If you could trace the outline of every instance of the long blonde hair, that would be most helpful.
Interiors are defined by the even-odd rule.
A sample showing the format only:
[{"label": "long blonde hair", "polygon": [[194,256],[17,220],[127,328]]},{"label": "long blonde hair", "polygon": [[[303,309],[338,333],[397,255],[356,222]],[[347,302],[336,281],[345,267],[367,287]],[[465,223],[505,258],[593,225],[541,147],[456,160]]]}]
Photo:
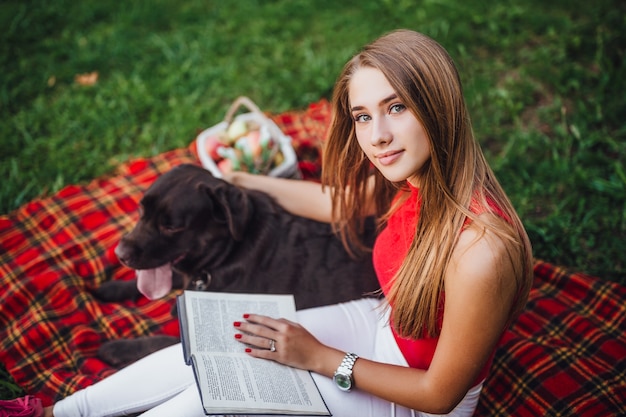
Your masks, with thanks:
[{"label": "long blonde hair", "polygon": [[[399,30],[390,33],[369,44],[346,64],[335,85],[331,126],[324,150],[322,183],[330,188],[336,217],[335,224],[346,244],[357,245],[361,222],[367,207],[374,203],[377,215],[384,220],[390,213],[392,199],[403,185],[390,183],[377,170],[372,174],[371,166],[357,142],[349,102],[349,83],[353,74],[361,67],[371,67],[381,71],[402,101],[424,126],[431,146],[431,157],[420,173],[420,212],[415,235],[408,252],[387,293],[387,300],[393,306],[392,325],[404,337],[415,338],[438,335],[437,323],[445,273],[460,233],[468,218],[494,233],[501,238],[509,255],[507,260],[513,267],[518,293],[515,303],[511,310],[511,319],[523,308],[532,280],[532,256],[530,244],[522,223],[487,162],[473,134],[459,76],[452,59],[442,46],[425,35],[410,30]],[[474,201],[486,212],[496,212],[497,216],[489,216],[487,221],[480,220],[469,208]],[[366,202],[367,178],[374,174],[374,202]]]}]

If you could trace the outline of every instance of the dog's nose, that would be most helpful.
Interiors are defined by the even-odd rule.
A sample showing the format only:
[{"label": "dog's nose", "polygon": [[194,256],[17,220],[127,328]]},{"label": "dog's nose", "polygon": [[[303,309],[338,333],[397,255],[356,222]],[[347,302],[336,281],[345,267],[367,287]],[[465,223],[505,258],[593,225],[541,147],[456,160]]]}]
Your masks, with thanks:
[{"label": "dog's nose", "polygon": [[127,252],[124,248],[124,246],[122,242],[120,242],[116,247],[114,251],[114,252],[118,259],[122,264],[127,265],[129,260],[129,257]]}]

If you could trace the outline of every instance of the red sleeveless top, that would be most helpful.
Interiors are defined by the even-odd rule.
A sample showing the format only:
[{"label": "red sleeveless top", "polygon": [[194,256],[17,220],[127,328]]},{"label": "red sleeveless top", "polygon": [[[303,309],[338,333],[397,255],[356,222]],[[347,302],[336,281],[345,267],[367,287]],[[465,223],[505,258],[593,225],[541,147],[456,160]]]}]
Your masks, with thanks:
[{"label": "red sleeveless top", "polygon": [[[390,286],[391,281],[398,270],[407,254],[415,234],[419,212],[419,192],[417,188],[410,186],[410,196],[389,218],[386,226],[381,232],[377,238],[373,248],[373,263],[381,287],[385,293]],[[392,325],[392,331],[398,346],[410,367],[424,370],[428,369],[432,361],[438,341],[438,337],[415,339],[407,339],[398,335]],[[490,359],[477,378],[476,383],[480,382],[486,377],[493,358],[493,352]],[[440,331],[443,318],[443,309],[438,321]],[[402,192],[395,198],[398,199]]]}]

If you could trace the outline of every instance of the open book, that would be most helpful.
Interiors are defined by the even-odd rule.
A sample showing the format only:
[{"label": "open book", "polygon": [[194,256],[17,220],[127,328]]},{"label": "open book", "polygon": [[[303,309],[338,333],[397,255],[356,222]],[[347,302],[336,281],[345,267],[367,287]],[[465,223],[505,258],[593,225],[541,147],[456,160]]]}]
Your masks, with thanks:
[{"label": "open book", "polygon": [[310,372],[289,367],[272,361],[250,357],[244,352],[245,346],[234,339],[235,329],[232,322],[241,321],[244,313],[255,313],[295,321],[295,303],[292,295],[242,294],[211,292],[185,291],[177,300],[181,336],[186,363],[193,367],[203,406],[206,415],[243,414],[322,415],[331,415],[323,400]]}]

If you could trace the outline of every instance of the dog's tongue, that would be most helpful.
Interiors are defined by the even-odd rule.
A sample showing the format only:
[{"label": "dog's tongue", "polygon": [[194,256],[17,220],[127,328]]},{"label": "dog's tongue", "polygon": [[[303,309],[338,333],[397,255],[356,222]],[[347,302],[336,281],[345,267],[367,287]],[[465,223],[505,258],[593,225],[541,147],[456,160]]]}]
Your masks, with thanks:
[{"label": "dog's tongue", "polygon": [[160,298],[166,295],[172,288],[172,273],[171,264],[168,263],[160,267],[146,270],[136,270],[137,280],[137,287],[140,292],[149,299],[152,300]]}]

